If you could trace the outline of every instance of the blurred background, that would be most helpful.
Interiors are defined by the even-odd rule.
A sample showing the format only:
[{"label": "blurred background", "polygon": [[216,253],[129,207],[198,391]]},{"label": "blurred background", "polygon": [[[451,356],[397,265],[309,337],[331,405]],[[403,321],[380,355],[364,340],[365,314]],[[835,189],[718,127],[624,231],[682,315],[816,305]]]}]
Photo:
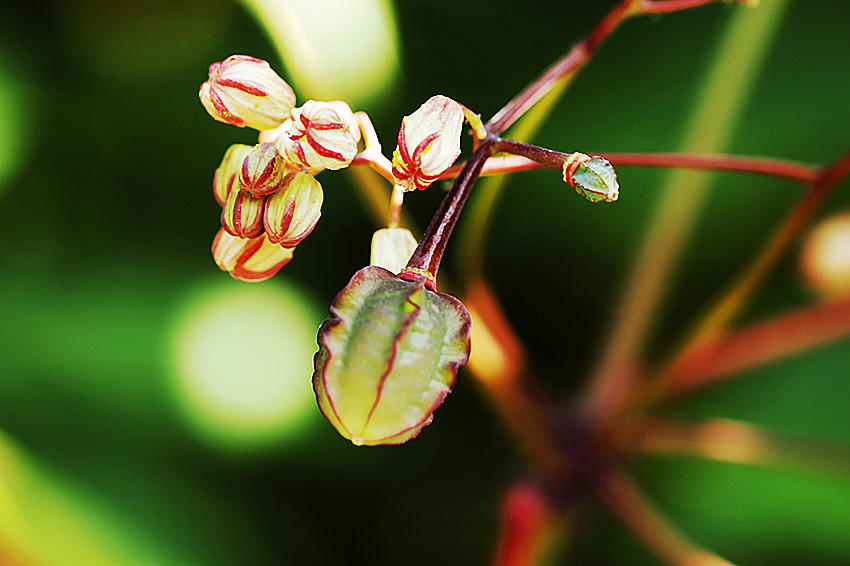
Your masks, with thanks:
[{"label": "blurred background", "polygon": [[[526,464],[477,385],[461,371],[455,390],[420,437],[401,447],[357,448],[347,442],[321,417],[309,387],[316,332],[335,293],[368,261],[371,232],[378,227],[351,173],[325,172],[323,218],[279,275],[263,284],[237,283],[215,266],[209,250],[220,216],[211,189],[212,174],[230,143],[254,143],[256,133],[214,122],[196,97],[209,64],[239,52],[266,59],[295,89],[299,99],[340,97],[370,114],[388,155],[402,119],[434,93],[446,94],[488,117],[596,23],[615,2],[490,0],[486,3],[445,0],[279,0],[253,8],[226,0],[61,0],[28,2],[0,0],[0,466],[0,566],[375,564],[488,564],[505,488],[526,473]],[[592,206],[566,188],[554,172],[527,172],[511,176],[497,204],[486,245],[485,267],[546,385],[567,396],[577,391],[591,366],[667,172],[626,167],[618,171],[622,194],[617,204]],[[748,565],[850,565],[850,479],[707,462],[682,456],[635,460],[632,469],[655,502],[693,538],[736,563]],[[670,151],[678,149],[705,68],[738,6],[724,4],[629,22],[604,45],[539,130],[534,142],[564,151]],[[850,148],[850,4],[841,0],[789,1],[726,150],[824,164]],[[663,354],[744,264],[803,191],[796,183],[718,173],[661,312],[649,355]],[[734,418],[823,441],[850,442],[850,340],[844,339],[689,397],[673,411],[683,415]],[[657,563],[605,510],[588,509],[557,564],[653,564]],[[796,246],[744,315],[757,320],[817,298],[799,275]],[[443,194],[436,188],[408,196],[405,209],[419,236]],[[846,181],[818,214],[819,219],[850,209]],[[461,280],[464,267],[453,239],[443,269],[447,278]],[[267,35],[255,9],[277,22],[278,37]]]}]

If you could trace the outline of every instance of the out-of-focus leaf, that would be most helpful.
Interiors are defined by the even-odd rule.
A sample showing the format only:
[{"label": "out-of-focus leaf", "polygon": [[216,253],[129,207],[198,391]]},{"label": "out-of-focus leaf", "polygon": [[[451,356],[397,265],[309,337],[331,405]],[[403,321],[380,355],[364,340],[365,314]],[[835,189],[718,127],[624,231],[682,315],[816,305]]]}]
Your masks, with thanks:
[{"label": "out-of-focus leaf", "polygon": [[390,88],[395,85],[399,72],[398,39],[394,13],[389,0],[360,0],[353,2],[346,0],[242,0],[263,24],[281,55],[287,70],[286,79],[309,98],[345,100],[355,108],[368,107],[384,97]]},{"label": "out-of-focus leaf", "polygon": [[28,454],[7,436],[0,433],[0,538],[21,564],[47,566],[139,566],[149,564],[164,566],[260,565],[271,564],[240,511],[221,497],[199,487],[198,482],[176,481],[173,475],[135,469],[119,464],[101,474],[121,486],[117,494],[59,474]]}]

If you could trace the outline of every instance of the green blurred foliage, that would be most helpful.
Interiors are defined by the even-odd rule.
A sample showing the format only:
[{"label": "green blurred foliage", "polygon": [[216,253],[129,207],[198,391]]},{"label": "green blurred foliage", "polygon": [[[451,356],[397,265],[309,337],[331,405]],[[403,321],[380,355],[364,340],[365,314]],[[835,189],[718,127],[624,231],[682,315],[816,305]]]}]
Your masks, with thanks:
[{"label": "green blurred foliage", "polygon": [[[304,416],[297,437],[239,447],[210,441],[189,417],[175,387],[171,340],[189,299],[212,284],[241,289],[213,265],[209,249],[220,215],[210,188],[212,173],[230,143],[252,143],[252,133],[212,121],[196,99],[208,65],[234,53],[249,53],[282,68],[271,44],[251,17],[234,3],[189,0],[118,3],[91,0],[3,1],[0,34],[0,302],[0,506],[0,545],[9,544],[39,565],[94,564],[90,551],[115,564],[481,564],[490,556],[502,490],[525,469],[502,426],[462,370],[455,390],[420,437],[405,446],[354,448],[322,420]],[[584,379],[666,172],[631,168],[619,171],[620,201],[593,206],[564,186],[555,173],[531,172],[514,175],[498,204],[487,246],[487,269],[543,377],[557,390],[573,392]],[[395,88],[368,109],[388,154],[402,117],[434,93],[449,95],[488,117],[593,25],[614,2],[547,1],[530,3],[405,0],[396,4],[402,73]],[[680,458],[646,458],[633,464],[648,493],[696,540],[745,565],[850,564],[850,483],[845,480]],[[580,75],[534,141],[566,151],[666,151],[676,149],[700,75],[734,6],[719,5],[626,23]],[[849,4],[841,0],[799,0],[791,4],[729,151],[825,163],[847,150],[850,125]],[[718,176],[664,310],[651,352],[665,354],[802,193],[791,183],[727,174]],[[850,346],[846,340],[752,372],[685,400],[673,414],[736,418],[794,434],[848,442]],[[326,197],[323,219],[281,274],[265,285],[282,293],[294,288],[310,321],[368,258],[373,223],[348,175],[325,173],[321,178]],[[585,514],[563,564],[652,564],[657,563],[603,511]],[[810,300],[789,256],[745,315],[757,319]],[[442,196],[434,189],[408,197],[406,210],[422,228]],[[846,185],[827,201],[824,214],[850,206]],[[453,262],[454,241],[444,267],[446,276],[457,280],[463,267]],[[61,553],[37,549],[53,539],[69,546]],[[15,521],[11,501],[31,519]],[[78,545],[65,539],[80,532]]]}]

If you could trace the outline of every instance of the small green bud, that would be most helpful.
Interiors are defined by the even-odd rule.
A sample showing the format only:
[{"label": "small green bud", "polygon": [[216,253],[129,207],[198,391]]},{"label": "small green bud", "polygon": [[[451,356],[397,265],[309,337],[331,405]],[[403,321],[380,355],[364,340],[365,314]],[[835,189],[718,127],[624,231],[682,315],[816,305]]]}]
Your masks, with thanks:
[{"label": "small green bud", "polygon": [[573,153],[565,162],[563,166],[564,181],[575,188],[577,192],[592,202],[598,202],[602,201],[611,202],[617,201],[619,190],[616,173],[612,165],[604,158],[597,156],[592,157],[581,153]]},{"label": "small green bud", "polygon": [[293,247],[307,236],[313,230],[321,215],[321,208],[323,201],[323,192],[320,184],[311,174],[300,172],[288,174],[284,179],[281,188],[274,194],[268,197],[263,217],[263,224],[270,241],[286,247]]},{"label": "small green bud", "polygon": [[221,219],[222,227],[231,235],[241,238],[254,238],[263,233],[263,216],[265,197],[255,197],[245,190],[235,189],[230,192],[222,210]]},{"label": "small green bud", "polygon": [[239,179],[240,188],[249,192],[257,198],[274,192],[280,187],[286,172],[286,161],[283,156],[279,154],[274,144],[270,142],[263,142],[254,146],[244,159],[241,168]]},{"label": "small green bud", "polygon": [[458,368],[466,363],[469,357],[471,320],[467,310],[455,297],[426,290],[424,277],[414,282],[402,280],[383,268],[371,266],[359,270],[334,300],[330,310],[332,315],[319,330],[313,385],[321,411],[340,433],[357,445],[400,444],[416,436],[432,419],[434,411],[442,402],[453,386]]}]

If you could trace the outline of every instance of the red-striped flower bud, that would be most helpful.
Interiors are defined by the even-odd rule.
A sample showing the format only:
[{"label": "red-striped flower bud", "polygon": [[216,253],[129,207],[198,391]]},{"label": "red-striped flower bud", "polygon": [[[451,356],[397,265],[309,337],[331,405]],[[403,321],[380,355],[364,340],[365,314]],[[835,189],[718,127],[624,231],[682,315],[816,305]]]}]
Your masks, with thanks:
[{"label": "red-striped flower bud", "polygon": [[403,119],[399,133],[397,147],[394,152],[392,163],[396,185],[405,191],[426,188],[451,166],[460,154],[460,137],[464,114],[461,105],[451,99],[441,95],[435,95],[413,113]]},{"label": "red-striped flower bud", "polygon": [[290,161],[311,170],[320,169],[338,170],[347,167],[357,153],[357,143],[359,139],[359,132],[350,109],[344,102],[320,102],[309,100],[300,108],[292,111],[292,121],[281,128],[286,130],[276,137],[277,148]]},{"label": "red-striped flower bud", "polygon": [[314,388],[320,408],[326,417],[341,434],[357,445],[400,444],[416,436],[432,419],[433,413],[450,391],[455,381],[457,370],[468,360],[471,319],[463,305],[453,297],[426,289],[424,277],[415,282],[402,280],[383,268],[371,266],[359,270],[333,301],[330,318],[320,328],[318,339],[320,348],[315,357]]},{"label": "red-striped flower bud", "polygon": [[271,242],[277,243],[285,247],[292,247],[305,238],[313,229],[320,218],[323,199],[323,192],[320,184],[311,174],[300,172],[287,174],[279,191],[267,198],[263,220],[267,236]]},{"label": "red-striped flower bud", "polygon": [[272,193],[278,190],[286,173],[286,160],[277,150],[273,142],[263,142],[253,147],[243,160],[239,180],[240,188],[249,192],[254,196],[258,197]]},{"label": "red-striped flower bud", "polygon": [[213,256],[218,266],[223,270],[228,272],[236,279],[248,282],[258,282],[266,280],[275,275],[293,256],[293,248],[284,248],[277,244],[271,243],[264,234],[254,238],[241,238],[230,235],[224,229],[220,229],[215,237],[212,247]]},{"label": "red-striped flower bud", "polygon": [[237,189],[231,191],[222,209],[221,220],[222,227],[231,235],[243,238],[251,238],[259,236],[263,231],[263,214],[265,202],[265,197],[255,197],[245,190]]},{"label": "red-striped flower bud", "polygon": [[241,172],[244,160],[251,150],[251,146],[240,144],[234,144],[229,147],[224,156],[221,163],[215,172],[213,184],[215,200],[223,207],[234,185],[238,191],[238,179]]},{"label": "red-striped flower bud", "polygon": [[243,55],[232,55],[222,62],[210,64],[209,79],[201,85],[199,95],[201,102],[214,119],[241,127],[247,126],[259,130],[263,130],[275,128],[289,118],[295,103],[295,95],[291,87],[274,72],[266,61]]}]

